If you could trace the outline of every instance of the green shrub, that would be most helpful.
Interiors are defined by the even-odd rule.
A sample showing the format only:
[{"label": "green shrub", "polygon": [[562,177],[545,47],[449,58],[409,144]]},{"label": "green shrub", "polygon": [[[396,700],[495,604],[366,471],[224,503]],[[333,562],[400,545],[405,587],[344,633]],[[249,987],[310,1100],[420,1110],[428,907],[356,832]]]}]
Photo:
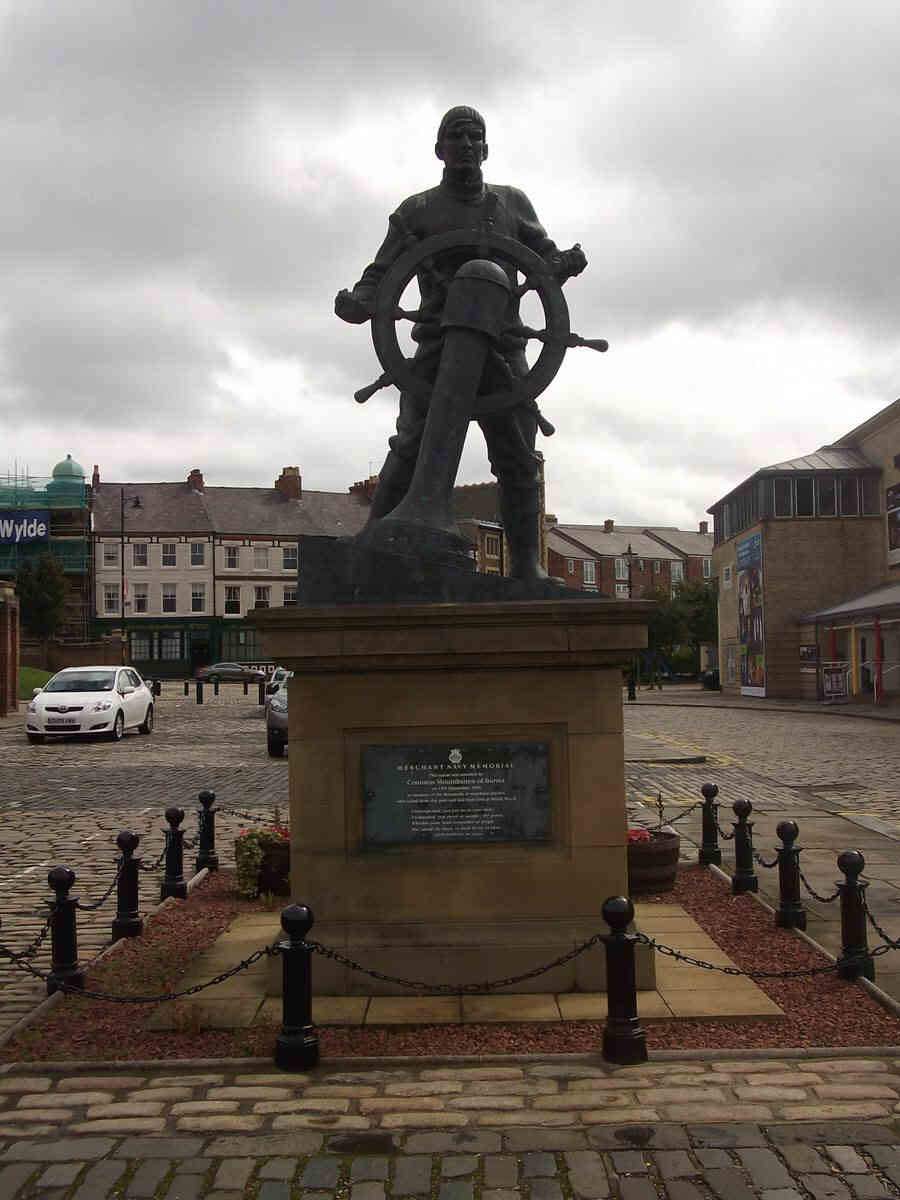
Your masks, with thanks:
[{"label": "green shrub", "polygon": [[249,899],[257,899],[261,894],[290,895],[289,861],[290,843],[290,830],[280,824],[268,828],[261,827],[242,831],[235,840],[236,886],[238,894]]}]

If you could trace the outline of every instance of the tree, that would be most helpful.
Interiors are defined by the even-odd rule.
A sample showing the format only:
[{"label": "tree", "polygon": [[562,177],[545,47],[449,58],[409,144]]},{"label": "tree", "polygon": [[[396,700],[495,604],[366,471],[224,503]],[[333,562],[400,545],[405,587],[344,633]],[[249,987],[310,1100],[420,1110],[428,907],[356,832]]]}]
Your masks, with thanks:
[{"label": "tree", "polygon": [[62,620],[66,587],[63,569],[54,555],[46,551],[36,561],[26,560],[17,568],[16,587],[19,598],[21,619],[26,628],[35,636],[40,638],[42,645],[42,661],[46,668],[48,640],[57,630]]},{"label": "tree", "polygon": [[648,620],[648,647],[652,655],[662,653],[669,661],[675,656],[679,648],[689,646],[694,669],[699,669],[699,648],[702,643],[715,642],[717,638],[717,581],[694,580],[676,585],[674,595],[659,587],[642,598],[655,601],[656,608]]}]

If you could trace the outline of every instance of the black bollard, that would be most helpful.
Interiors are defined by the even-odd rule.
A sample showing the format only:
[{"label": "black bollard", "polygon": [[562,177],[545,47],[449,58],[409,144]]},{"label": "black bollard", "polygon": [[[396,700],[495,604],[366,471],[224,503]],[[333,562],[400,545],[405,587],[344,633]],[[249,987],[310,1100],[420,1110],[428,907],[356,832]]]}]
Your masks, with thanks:
[{"label": "black bollard", "polygon": [[51,939],[51,968],[46,986],[47,994],[51,995],[63,985],[80,990],[84,989],[84,973],[78,966],[77,931],[77,898],[68,895],[76,877],[74,872],[62,866],[52,869],[48,874],[48,884],[55,894],[55,900],[45,901],[52,910]]},{"label": "black bollard", "polygon": [[264,681],[260,681],[258,687],[258,704],[263,707],[265,703],[265,685]]},{"label": "black bollard", "polygon": [[173,806],[164,812],[171,829],[166,830],[165,872],[160,895],[161,901],[171,897],[187,899],[187,885],[183,873],[183,846],[184,832],[179,826],[185,815],[183,809]]},{"label": "black bollard", "polygon": [[243,681],[243,692],[244,696],[248,696],[248,683],[245,679],[245,681]]},{"label": "black bollard", "polygon": [[732,893],[736,895],[758,891],[758,880],[754,870],[752,835],[753,822],[748,819],[752,810],[752,805],[748,800],[738,799],[732,806],[737,819],[734,825],[735,867],[732,879]]},{"label": "black bollard", "polygon": [[799,859],[800,847],[795,845],[799,832],[796,822],[789,820],[779,823],[776,832],[783,844],[777,851],[780,895],[779,906],[776,913],[775,923],[777,927],[805,930],[807,922],[805,909],[801,900]]},{"label": "black bollard", "polygon": [[845,879],[836,884],[840,897],[842,941],[842,949],[838,967],[838,977],[849,980],[856,980],[861,975],[871,981],[875,980],[874,961],[869,953],[867,939],[865,891],[869,883],[858,879],[866,864],[863,854],[857,850],[848,850],[840,854],[837,861],[838,868],[844,873]]},{"label": "black bollard", "polygon": [[628,702],[636,702],[635,672],[633,663],[627,677],[627,698]]},{"label": "black bollard", "polygon": [[213,682],[214,691],[214,695],[217,696],[219,695],[219,680],[215,679]]},{"label": "black bollard", "polygon": [[627,897],[609,897],[602,905],[602,915],[612,932],[601,936],[606,949],[606,966],[608,1005],[608,1015],[603,1035],[602,1056],[606,1061],[627,1065],[645,1062],[647,1058],[646,1034],[638,1020],[635,963],[635,946],[638,940],[637,935],[627,933],[627,928],[634,916],[634,906]]},{"label": "black bollard", "polygon": [[722,853],[718,843],[717,810],[716,798],[718,794],[718,786],[712,783],[707,783],[701,786],[701,792],[703,796],[702,821],[702,838],[698,858],[700,865],[713,865],[720,866],[722,861]]},{"label": "black bollard", "polygon": [[319,1059],[318,1034],[312,1020],[311,958],[312,952],[305,944],[304,939],[312,927],[314,919],[311,909],[304,905],[290,905],[281,912],[281,925],[289,940],[279,942],[283,965],[283,1027],[276,1039],[274,1062],[281,1068],[290,1071],[301,1071],[315,1066]]},{"label": "black bollard", "polygon": [[200,680],[196,680],[196,702],[199,706],[203,704],[203,682]]},{"label": "black bollard", "polygon": [[215,812],[217,811],[214,807],[216,797],[214,792],[205,790],[198,793],[198,799],[201,806],[198,810],[198,851],[195,863],[195,873],[199,873],[202,869],[206,868],[211,872],[218,871],[219,861],[215,848]]},{"label": "black bollard", "polygon": [[133,857],[140,840],[139,834],[123,830],[117,837],[116,841],[122,855],[118,862],[121,868],[117,884],[117,908],[116,915],[112,923],[112,941],[125,937],[139,937],[143,931],[143,922],[139,913],[139,876],[141,860]]},{"label": "black bollard", "polygon": [[152,693],[155,697],[159,697],[162,693],[162,681],[155,677],[152,682]]},{"label": "black bollard", "polygon": [[184,679],[184,695],[186,698],[189,694],[189,690],[190,682],[188,679]]}]

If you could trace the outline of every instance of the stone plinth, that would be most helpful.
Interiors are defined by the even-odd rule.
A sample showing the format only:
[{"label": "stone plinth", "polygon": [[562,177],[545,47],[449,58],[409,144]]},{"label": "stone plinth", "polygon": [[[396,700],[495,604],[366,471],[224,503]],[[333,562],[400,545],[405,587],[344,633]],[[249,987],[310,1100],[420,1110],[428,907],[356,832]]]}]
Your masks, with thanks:
[{"label": "stone plinth", "polygon": [[[590,600],[462,604],[329,606],[255,613],[266,656],[296,672],[289,685],[289,736],[293,897],[311,907],[317,920],[312,936],[375,969],[429,982],[466,982],[516,974],[561,954],[604,926],[600,913],[604,898],[626,892],[625,813],[621,665],[646,644],[647,603]],[[479,745],[540,745],[542,758],[540,839],[432,841],[421,844],[375,844],[366,829],[366,763],[384,747],[438,747],[433,758],[461,750],[473,761]],[[602,947],[512,991],[602,990],[605,977]],[[316,958],[315,989],[321,993],[401,991]],[[652,957],[643,956],[638,987],[653,987]]]}]

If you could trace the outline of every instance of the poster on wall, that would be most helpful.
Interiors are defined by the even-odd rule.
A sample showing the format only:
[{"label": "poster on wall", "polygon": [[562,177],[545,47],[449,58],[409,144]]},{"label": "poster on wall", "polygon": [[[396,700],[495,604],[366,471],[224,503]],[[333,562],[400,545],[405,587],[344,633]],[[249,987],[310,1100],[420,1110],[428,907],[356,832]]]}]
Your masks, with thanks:
[{"label": "poster on wall", "polygon": [[740,690],[742,695],[761,697],[766,696],[765,679],[765,654],[763,612],[762,535],[758,532],[737,542],[738,629],[740,652]]},{"label": "poster on wall", "polygon": [[888,546],[888,565],[900,564],[900,484],[896,484],[886,489],[886,503]]}]

